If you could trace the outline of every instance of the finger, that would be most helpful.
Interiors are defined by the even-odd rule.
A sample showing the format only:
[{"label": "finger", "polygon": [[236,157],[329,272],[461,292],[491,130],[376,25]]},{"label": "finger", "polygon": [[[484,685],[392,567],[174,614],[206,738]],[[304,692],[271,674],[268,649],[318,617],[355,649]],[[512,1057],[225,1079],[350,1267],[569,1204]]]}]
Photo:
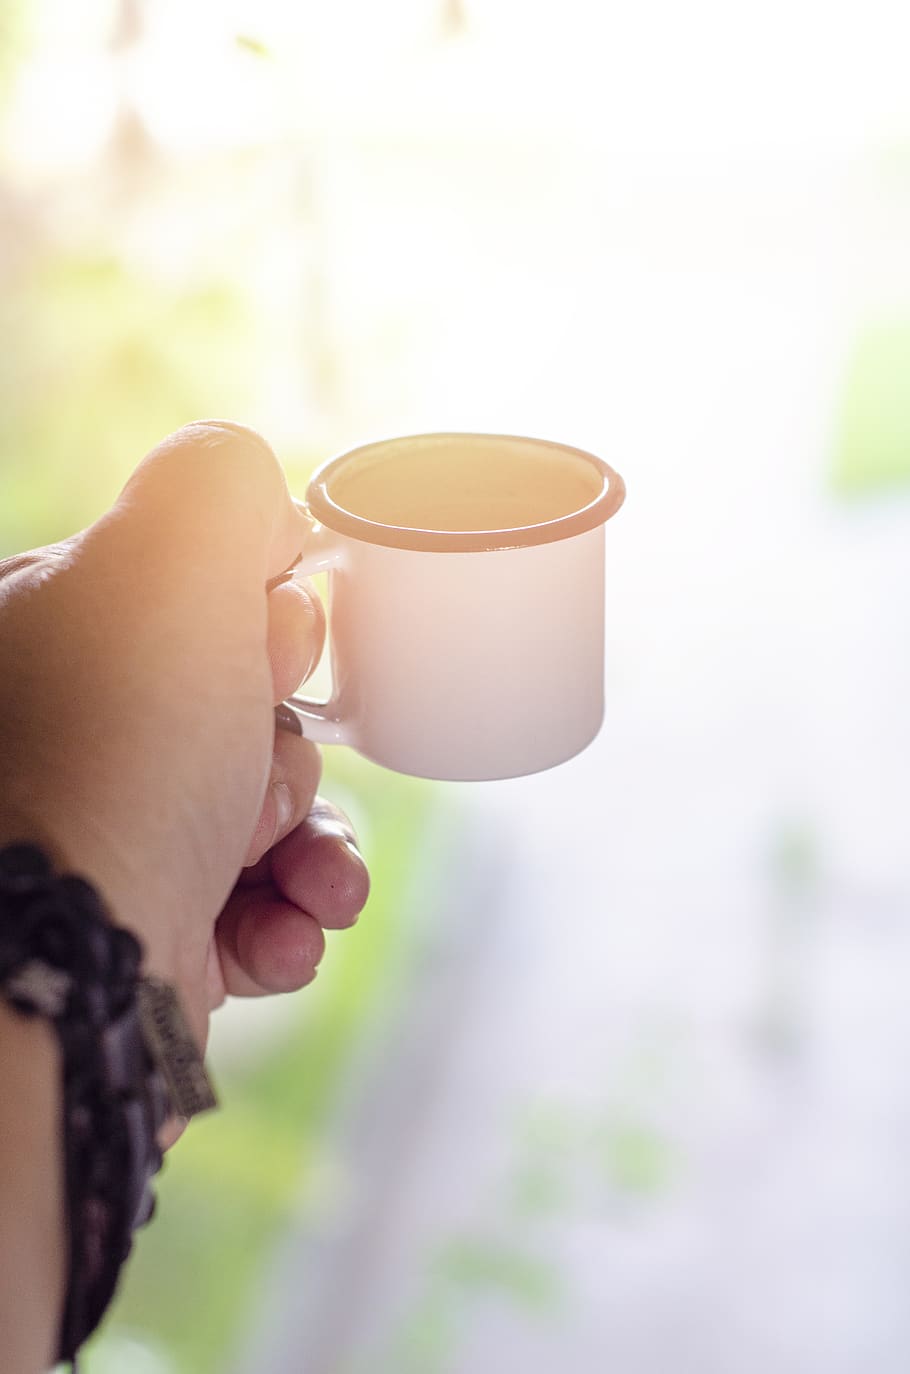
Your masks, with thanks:
[{"label": "finger", "polygon": [[313,981],[325,950],[325,938],[318,921],[268,889],[235,889],[216,925],[216,942],[224,991],[233,996],[253,996],[294,991]]},{"label": "finger", "polygon": [[182,1136],[188,1124],[188,1118],[177,1114],[170,1116],[158,1132],[157,1141],[159,1149],[164,1153],[168,1151]]},{"label": "finger", "polygon": [[10,588],[15,578],[17,587],[21,585],[20,575],[32,574],[32,581],[40,581],[52,568],[65,566],[70,560],[74,551],[78,546],[81,535],[74,535],[56,543],[9,556],[0,560],[0,592],[4,592]]},{"label": "finger", "polygon": [[318,797],[303,821],[273,848],[270,858],[271,877],[277,891],[286,899],[312,915],[324,928],[341,929],[353,925],[369,896],[370,881],[367,867],[357,847],[355,834],[349,820],[339,808]]},{"label": "finger", "polygon": [[290,497],[282,469],[266,441],[254,431],[229,421],[213,420],[191,424],[171,435],[147,455],[128,482],[109,517],[102,524],[106,536],[112,531],[125,535],[133,557],[151,558],[154,567],[167,566],[173,576],[226,583],[232,596],[260,595],[264,582],[290,565],[298,555],[306,537],[307,522]]},{"label": "finger", "polygon": [[274,688],[274,701],[276,705],[289,696],[316,667],[322,652],[325,633],[325,617],[321,602],[314,590],[307,585],[296,582],[288,582],[275,588],[268,596],[268,649]]},{"label": "finger", "polygon": [[276,730],[269,782],[257,822],[244,862],[246,867],[258,864],[270,847],[292,831],[305,817],[313,805],[321,774],[322,760],[317,746],[303,737]]}]

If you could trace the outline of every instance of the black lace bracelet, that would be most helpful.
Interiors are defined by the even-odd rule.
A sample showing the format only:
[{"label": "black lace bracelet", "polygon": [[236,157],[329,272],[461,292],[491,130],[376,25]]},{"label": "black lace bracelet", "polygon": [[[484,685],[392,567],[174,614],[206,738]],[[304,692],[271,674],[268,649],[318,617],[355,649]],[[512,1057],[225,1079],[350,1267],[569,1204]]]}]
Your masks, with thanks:
[{"label": "black lace bracelet", "polygon": [[12,845],[0,851],[0,996],[21,1013],[49,1018],[56,1030],[62,1055],[63,1129],[68,1261],[66,1295],[56,1359],[75,1362],[77,1351],[98,1325],[113,1296],[136,1229],[150,1219],[154,1205],[151,1181],[163,1162],[156,1136],[172,1111],[187,1117],[216,1104],[200,1056],[182,1017],[173,988],[160,980],[141,977],[142,946],[130,932],[111,923],[96,891],[80,877],[55,875],[45,853],[30,845]]}]

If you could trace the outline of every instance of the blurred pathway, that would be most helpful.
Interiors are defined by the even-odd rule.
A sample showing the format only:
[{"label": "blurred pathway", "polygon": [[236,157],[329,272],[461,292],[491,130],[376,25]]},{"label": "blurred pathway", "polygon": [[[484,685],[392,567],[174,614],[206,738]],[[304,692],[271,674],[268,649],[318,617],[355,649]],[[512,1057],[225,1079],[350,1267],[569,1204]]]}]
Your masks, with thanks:
[{"label": "blurred pathway", "polygon": [[[601,446],[628,478],[629,504],[608,531],[608,707],[602,736],[582,757],[546,775],[465,790],[474,839],[456,859],[460,882],[438,911],[440,937],[398,1035],[338,1137],[353,1189],[320,1234],[289,1242],[243,1374],[491,1374],[495,1371],[639,1374],[903,1374],[910,1364],[908,1145],[910,1141],[910,854],[908,844],[910,506],[904,502],[841,510],[825,494],[823,466],[844,328],[794,278],[752,298],[684,284],[662,301],[663,319],[700,323],[693,348],[653,327],[652,375],[673,378],[659,412],[642,397],[618,397]],[[730,312],[738,316],[739,353],[724,351]],[[542,401],[539,432],[559,432]],[[756,375],[774,406],[756,406]],[[595,447],[597,414],[580,426]]]}]

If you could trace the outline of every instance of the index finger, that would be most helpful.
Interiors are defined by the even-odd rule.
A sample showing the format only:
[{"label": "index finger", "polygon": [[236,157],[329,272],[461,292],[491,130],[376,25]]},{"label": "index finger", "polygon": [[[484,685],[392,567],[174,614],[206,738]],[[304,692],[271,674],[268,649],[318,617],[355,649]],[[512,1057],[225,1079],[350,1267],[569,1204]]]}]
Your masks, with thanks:
[{"label": "index finger", "polygon": [[322,652],[325,636],[325,613],[318,595],[308,583],[295,580],[279,584],[268,594],[268,653],[272,672],[274,704],[278,704],[291,694],[316,668]]}]

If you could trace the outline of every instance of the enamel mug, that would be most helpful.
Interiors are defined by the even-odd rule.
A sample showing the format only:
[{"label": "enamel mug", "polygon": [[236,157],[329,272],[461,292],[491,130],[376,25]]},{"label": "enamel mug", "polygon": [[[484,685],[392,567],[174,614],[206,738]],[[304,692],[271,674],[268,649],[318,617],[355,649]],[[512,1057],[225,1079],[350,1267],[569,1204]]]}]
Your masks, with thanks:
[{"label": "enamel mug", "polygon": [[604,613],[604,524],[625,498],[623,480],[605,462],[581,450],[538,439],[499,435],[440,433],[385,440],[360,447],[322,464],[309,482],[304,510],[311,527],[295,575],[329,573],[328,624],[333,690],[326,703],[295,695],[286,701],[305,736],[319,743],[346,744],[388,769],[429,778],[456,780],[498,779],[544,770],[571,758],[595,737],[603,717]]}]

